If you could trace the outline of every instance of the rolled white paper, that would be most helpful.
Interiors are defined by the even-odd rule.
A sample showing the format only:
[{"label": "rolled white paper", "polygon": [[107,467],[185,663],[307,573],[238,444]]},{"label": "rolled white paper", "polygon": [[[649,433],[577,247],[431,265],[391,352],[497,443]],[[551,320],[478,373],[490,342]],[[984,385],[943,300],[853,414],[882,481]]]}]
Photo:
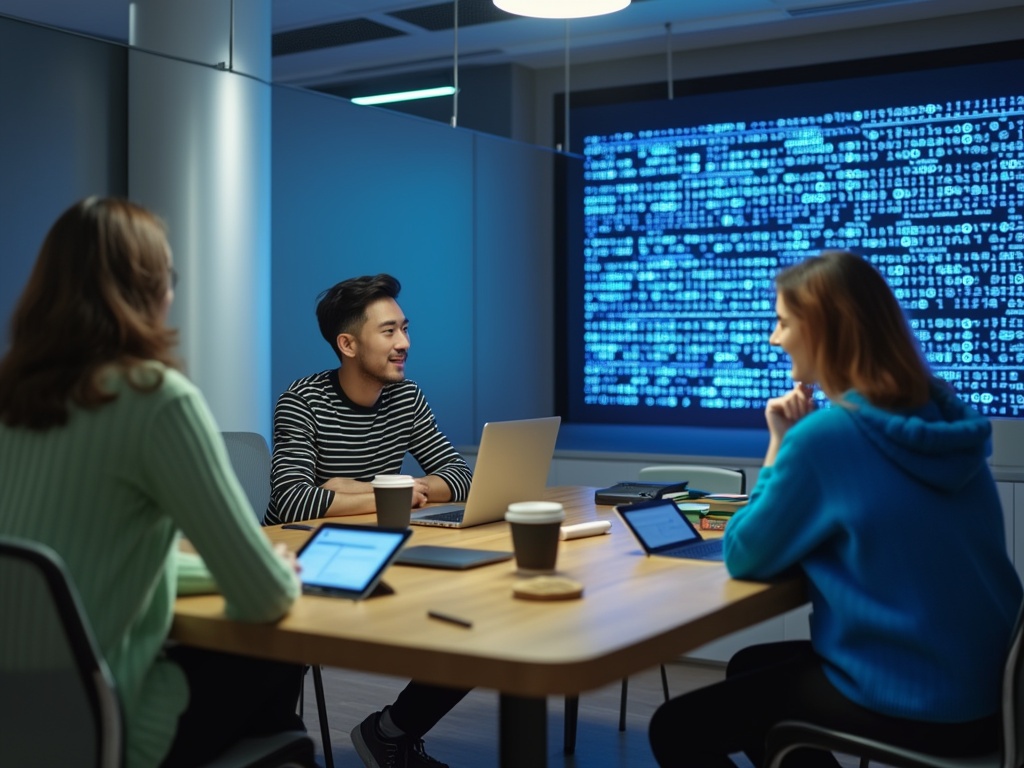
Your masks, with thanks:
[{"label": "rolled white paper", "polygon": [[611,524],[609,521],[594,521],[560,527],[559,539],[563,540],[572,539],[600,535],[610,532]]}]

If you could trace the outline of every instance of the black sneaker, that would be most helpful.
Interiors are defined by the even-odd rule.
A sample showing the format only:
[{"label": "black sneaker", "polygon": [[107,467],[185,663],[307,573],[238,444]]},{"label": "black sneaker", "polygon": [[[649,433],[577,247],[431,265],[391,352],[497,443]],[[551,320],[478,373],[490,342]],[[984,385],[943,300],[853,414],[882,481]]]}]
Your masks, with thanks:
[{"label": "black sneaker", "polygon": [[393,739],[384,737],[377,726],[382,712],[374,712],[351,731],[351,738],[358,755],[367,768],[448,768],[448,766],[432,758],[425,751],[423,739],[415,739],[404,735]]}]

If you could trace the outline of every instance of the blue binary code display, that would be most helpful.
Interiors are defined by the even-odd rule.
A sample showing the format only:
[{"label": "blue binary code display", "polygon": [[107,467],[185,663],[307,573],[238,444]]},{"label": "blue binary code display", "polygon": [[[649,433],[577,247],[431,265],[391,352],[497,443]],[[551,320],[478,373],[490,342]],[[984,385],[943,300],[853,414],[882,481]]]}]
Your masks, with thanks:
[{"label": "blue binary code display", "polygon": [[848,249],[866,256],[883,274],[904,308],[932,368],[982,413],[1003,417],[1024,417],[1024,85],[1017,79],[1014,92],[955,100],[909,99],[886,105],[866,97],[845,108],[816,109],[812,100],[798,110],[746,120],[726,120],[679,127],[667,124],[583,135],[581,292],[582,354],[577,356],[580,411],[591,419],[662,423],[761,425],[764,402],[791,387],[788,356],[767,342],[775,320],[773,277],[780,269],[825,249]]}]

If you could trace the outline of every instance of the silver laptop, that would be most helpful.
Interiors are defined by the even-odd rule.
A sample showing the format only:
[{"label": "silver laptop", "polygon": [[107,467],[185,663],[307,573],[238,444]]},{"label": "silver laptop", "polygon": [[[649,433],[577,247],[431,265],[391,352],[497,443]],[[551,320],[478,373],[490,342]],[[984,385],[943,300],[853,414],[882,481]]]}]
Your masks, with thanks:
[{"label": "silver laptop", "polygon": [[412,513],[411,524],[459,528],[475,526],[502,520],[509,504],[517,501],[543,500],[561,417],[540,418],[500,422],[489,422],[484,425],[470,490],[465,505],[446,505],[426,508]]}]

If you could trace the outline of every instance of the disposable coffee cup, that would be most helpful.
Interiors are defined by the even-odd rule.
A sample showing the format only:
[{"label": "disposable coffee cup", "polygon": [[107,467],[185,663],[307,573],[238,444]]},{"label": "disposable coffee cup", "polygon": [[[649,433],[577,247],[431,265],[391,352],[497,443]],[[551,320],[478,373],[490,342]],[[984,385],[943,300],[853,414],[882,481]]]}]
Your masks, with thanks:
[{"label": "disposable coffee cup", "polygon": [[535,501],[514,503],[508,506],[505,519],[509,522],[513,541],[513,546],[518,572],[524,575],[554,574],[556,568],[560,527],[565,518],[563,506],[557,502]]},{"label": "disposable coffee cup", "polygon": [[414,482],[414,478],[410,475],[376,475],[371,483],[374,490],[378,526],[390,528],[407,528],[410,524]]}]

